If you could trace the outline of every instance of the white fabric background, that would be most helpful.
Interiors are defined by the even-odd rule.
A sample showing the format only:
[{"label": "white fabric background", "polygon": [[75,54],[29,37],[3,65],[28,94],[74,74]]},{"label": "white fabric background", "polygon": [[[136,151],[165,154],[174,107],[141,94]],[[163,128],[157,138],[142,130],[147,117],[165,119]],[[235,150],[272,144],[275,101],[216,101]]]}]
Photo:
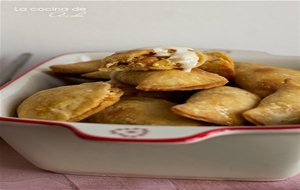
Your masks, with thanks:
[{"label": "white fabric background", "polygon": [[[300,2],[229,2],[107,2],[74,2],[70,1],[64,2],[51,1],[37,2],[12,2],[2,2],[1,13],[1,54],[0,63],[3,68],[18,55],[24,52],[30,52],[35,55],[25,67],[56,55],[69,52],[84,51],[111,51],[132,48],[163,45],[180,46],[186,46],[203,48],[259,50],[276,54],[295,55],[300,55]],[[50,12],[44,11],[37,12],[29,11],[21,12],[14,9],[26,8],[28,9],[37,7],[45,8],[80,7],[86,8],[86,14],[81,18],[52,18],[48,16]]]}]

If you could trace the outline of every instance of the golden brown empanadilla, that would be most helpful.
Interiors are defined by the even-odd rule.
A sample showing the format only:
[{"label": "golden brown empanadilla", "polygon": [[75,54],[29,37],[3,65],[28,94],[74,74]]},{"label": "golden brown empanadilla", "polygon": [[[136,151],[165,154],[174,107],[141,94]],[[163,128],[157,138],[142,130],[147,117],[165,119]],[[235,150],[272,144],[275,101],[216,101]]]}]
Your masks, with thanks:
[{"label": "golden brown empanadilla", "polygon": [[41,91],[34,94],[28,98],[23,101],[19,106],[17,110],[18,117],[22,118],[39,119],[48,120],[71,121],[79,121],[96,113],[113,104],[117,102],[123,93],[119,88],[112,88],[109,83],[97,82],[91,83],[84,83],[79,85],[65,86],[58,87]]},{"label": "golden brown empanadilla", "polygon": [[83,77],[97,79],[110,79],[110,76],[111,72],[101,71],[93,71],[95,72],[91,72],[80,75]]},{"label": "golden brown empanadilla", "polygon": [[292,79],[296,81],[300,82],[300,71],[286,68],[277,67],[258,64],[236,62],[235,65],[236,72],[235,83],[240,87],[258,95],[261,97],[265,97],[274,92],[283,84],[285,79]]},{"label": "golden brown empanadilla", "polygon": [[205,52],[205,55],[207,55],[207,59],[205,63],[199,67],[199,68],[209,72],[215,73],[220,75],[228,79],[233,79],[235,76],[234,61],[226,54],[222,52]]},{"label": "golden brown empanadilla", "polygon": [[165,125],[196,126],[202,126],[206,124],[179,116],[171,112],[170,108],[176,104],[166,100],[154,98],[138,97],[123,97],[120,101],[113,105],[89,117],[85,121],[89,122],[98,123],[104,123],[127,124],[154,125]]},{"label": "golden brown empanadilla", "polygon": [[118,52],[109,56],[104,59],[106,65],[98,70],[103,71],[132,71],[130,70],[138,71],[159,70],[182,69],[188,71],[192,68],[197,67],[203,64],[206,60],[206,55],[198,51],[194,50],[190,48],[151,48],[147,49],[140,49]]},{"label": "golden brown empanadilla", "polygon": [[202,121],[219,124],[220,125],[226,125],[233,126],[245,124],[246,120],[242,116],[243,112],[252,108],[256,106],[260,100],[258,96],[249,92],[245,90],[233,87],[226,86],[222,87],[219,87],[207,90],[200,91],[196,93],[190,98],[189,98],[185,104],[177,105],[172,107],[172,111],[182,116]]},{"label": "golden brown empanadilla", "polygon": [[96,71],[98,71],[98,69],[104,65],[104,62],[101,60],[91,60],[93,61],[81,62],[69,64],[65,64],[51,65],[50,68],[53,72],[57,73],[72,74],[81,74],[88,73]]},{"label": "golden brown empanadilla", "polygon": [[187,72],[180,70],[151,71],[134,71],[118,72],[114,74],[114,78],[126,84],[134,85],[137,89],[145,91],[176,91],[189,90],[206,89],[220,86],[224,86],[228,81],[227,79],[223,77],[216,74],[207,72],[200,69],[194,69],[190,72]]},{"label": "golden brown empanadilla", "polygon": [[171,102],[182,103],[186,101],[189,97],[195,93],[195,91],[144,91],[136,89],[135,86],[130,85],[122,83],[116,80],[112,80],[108,82],[112,84],[112,85],[121,89],[124,91],[124,95],[122,96],[131,96],[142,97],[159,98],[171,101]]},{"label": "golden brown empanadilla", "polygon": [[247,111],[243,113],[243,116],[249,121],[254,124],[259,125],[275,125],[296,124],[300,124],[300,84],[292,80],[287,79],[285,83],[274,93],[264,98],[256,108]]}]

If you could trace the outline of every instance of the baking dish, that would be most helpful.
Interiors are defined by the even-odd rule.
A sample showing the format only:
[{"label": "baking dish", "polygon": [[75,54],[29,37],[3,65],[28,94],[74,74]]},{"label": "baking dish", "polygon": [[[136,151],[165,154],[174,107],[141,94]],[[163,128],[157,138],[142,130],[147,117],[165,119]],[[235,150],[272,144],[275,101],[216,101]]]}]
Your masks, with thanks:
[{"label": "baking dish", "polygon": [[[82,57],[96,60],[112,53],[107,52],[86,52],[84,53],[74,53],[62,55],[48,60],[34,67],[13,81],[1,87],[1,106],[0,119],[1,137],[29,161],[40,168],[55,172],[72,174],[91,175],[143,176],[152,177],[183,178],[192,178],[230,180],[269,181],[285,179],[300,173],[300,125],[255,127],[251,126],[229,127],[212,126],[206,127],[142,126],[136,125],[100,124],[48,121],[15,118],[15,110],[18,104],[25,98],[37,91],[57,86],[63,85],[64,81],[47,73],[48,67],[54,64],[64,64],[81,61]],[[235,50],[225,50],[229,55],[237,61],[246,61],[300,69],[300,57],[294,56],[280,56],[259,52]]]}]

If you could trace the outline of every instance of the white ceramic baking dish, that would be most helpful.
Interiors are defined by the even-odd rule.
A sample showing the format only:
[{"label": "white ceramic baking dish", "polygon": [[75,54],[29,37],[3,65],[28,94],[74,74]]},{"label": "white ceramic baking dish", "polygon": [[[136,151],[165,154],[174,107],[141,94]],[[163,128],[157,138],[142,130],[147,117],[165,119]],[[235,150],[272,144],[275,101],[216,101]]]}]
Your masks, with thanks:
[{"label": "white ceramic baking dish", "polygon": [[[278,180],[285,179],[300,173],[300,125],[283,126],[247,127],[195,127],[135,126],[111,124],[96,124],[20,119],[15,117],[15,110],[18,104],[25,98],[37,91],[65,84],[60,79],[45,73],[50,65],[77,62],[81,60],[84,55],[93,59],[102,58],[110,53],[92,52],[94,53],[73,53],[55,57],[40,64],[13,81],[3,86],[1,90],[1,108],[0,119],[1,137],[23,156],[36,166],[46,170],[62,173],[92,175],[101,175],[140,176],[178,178],[199,178],[261,181],[266,180]],[[300,69],[300,57],[277,56],[259,52],[247,51],[226,51],[236,60],[260,63]]]}]

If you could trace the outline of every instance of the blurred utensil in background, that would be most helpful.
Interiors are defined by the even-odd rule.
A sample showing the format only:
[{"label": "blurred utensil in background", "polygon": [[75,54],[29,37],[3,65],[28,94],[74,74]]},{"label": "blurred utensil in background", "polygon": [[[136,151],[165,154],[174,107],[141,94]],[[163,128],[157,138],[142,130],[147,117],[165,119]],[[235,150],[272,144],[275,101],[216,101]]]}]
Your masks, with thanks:
[{"label": "blurred utensil in background", "polygon": [[12,79],[13,75],[20,69],[23,64],[24,64],[31,58],[32,54],[30,53],[23,53],[13,61],[12,62],[8,64],[8,67],[1,71],[0,83],[0,87],[1,86]]}]

